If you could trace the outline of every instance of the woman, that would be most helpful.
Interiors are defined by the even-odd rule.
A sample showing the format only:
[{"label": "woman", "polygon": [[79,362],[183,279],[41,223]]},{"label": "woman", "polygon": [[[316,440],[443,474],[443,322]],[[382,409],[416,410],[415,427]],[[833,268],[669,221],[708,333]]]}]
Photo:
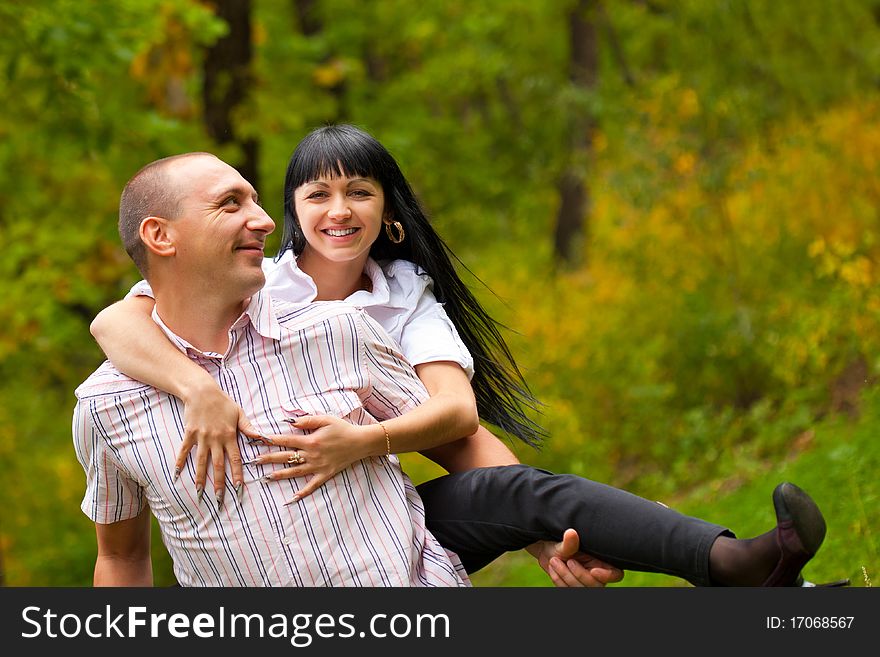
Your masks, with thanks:
[{"label": "woman", "polygon": [[[535,404],[496,326],[457,276],[446,246],[435,233],[394,159],[380,143],[356,127],[343,125],[318,128],[303,139],[291,157],[285,183],[285,229],[278,261],[267,269],[267,286],[274,296],[297,302],[344,300],[367,311],[398,341],[431,396],[420,408],[388,422],[383,436],[376,426],[356,427],[339,418],[321,415],[298,418],[294,428],[312,433],[270,437],[271,443],[286,449],[256,455],[245,464],[282,465],[268,479],[309,476],[294,501],[308,494],[341,469],[389,444],[396,452],[420,450],[453,474],[420,485],[429,527],[444,546],[458,553],[471,573],[506,551],[561,538],[566,528],[575,527],[583,548],[618,568],[675,574],[697,585],[796,585],[803,565],[816,553],[825,535],[825,520],[809,496],[791,483],[780,484],[773,493],[777,527],[751,540],[737,540],[729,530],[676,512],[623,491],[571,475],[555,475],[522,465],[489,431],[475,428],[477,416],[532,445],[538,443],[542,433],[525,411]],[[93,324],[93,333],[114,364],[125,373],[179,396],[186,404],[187,435],[178,464],[181,469],[192,446],[198,444],[195,481],[202,489],[209,450],[213,464],[215,490],[223,491],[224,452],[231,456],[233,481],[239,491],[243,480],[234,428],[259,441],[260,435],[219,391],[211,378],[173,348],[145,316],[151,302],[140,297],[103,311]]]}]

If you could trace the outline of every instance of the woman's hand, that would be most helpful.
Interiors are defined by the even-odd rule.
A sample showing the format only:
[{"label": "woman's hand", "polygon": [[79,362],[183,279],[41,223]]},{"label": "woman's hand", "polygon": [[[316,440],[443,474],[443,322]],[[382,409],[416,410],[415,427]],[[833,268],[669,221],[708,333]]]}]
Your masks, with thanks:
[{"label": "woman's hand", "polygon": [[285,448],[285,450],[263,454],[245,464],[254,465],[275,463],[289,466],[272,472],[266,478],[270,480],[278,480],[309,475],[313,475],[290,502],[296,502],[312,493],[336,474],[361,459],[385,453],[384,431],[378,424],[366,425],[355,425],[335,416],[316,415],[297,417],[293,427],[310,432],[303,435],[277,435],[265,438],[268,443]]},{"label": "woman's hand", "polygon": [[215,385],[210,385],[189,396],[184,407],[184,436],[175,465],[175,479],[182,470],[193,447],[197,447],[195,466],[195,482],[197,491],[200,497],[205,488],[209,460],[213,468],[214,492],[218,505],[222,506],[225,488],[225,459],[230,461],[232,480],[238,497],[242,495],[243,485],[242,461],[237,438],[238,431],[251,438],[257,439],[261,436],[253,427],[240,407]]}]

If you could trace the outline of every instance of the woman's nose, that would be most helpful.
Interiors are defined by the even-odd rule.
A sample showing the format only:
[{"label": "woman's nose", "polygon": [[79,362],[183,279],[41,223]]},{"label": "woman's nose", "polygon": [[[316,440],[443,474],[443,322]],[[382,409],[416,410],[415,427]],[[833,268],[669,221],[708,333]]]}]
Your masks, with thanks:
[{"label": "woman's nose", "polygon": [[329,217],[334,220],[343,220],[351,216],[351,210],[348,204],[348,200],[343,196],[334,199],[328,213]]}]

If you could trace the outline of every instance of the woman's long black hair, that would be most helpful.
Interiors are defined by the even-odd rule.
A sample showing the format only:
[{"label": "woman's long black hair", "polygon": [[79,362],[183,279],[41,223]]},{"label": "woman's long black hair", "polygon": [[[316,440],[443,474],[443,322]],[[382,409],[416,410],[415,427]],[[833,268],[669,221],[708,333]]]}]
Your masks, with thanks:
[{"label": "woman's long black hair", "polygon": [[284,227],[278,258],[289,248],[298,256],[303,252],[306,242],[295,211],[294,192],[299,186],[323,176],[371,177],[381,184],[392,220],[400,222],[405,230],[405,239],[399,244],[394,244],[382,230],[371,248],[370,255],[376,261],[402,259],[417,264],[432,277],[434,294],[446,311],[474,359],[475,373],[471,381],[480,418],[534,447],[539,447],[546,432],[527,415],[526,409],[537,410],[539,403],[530,392],[500,331],[501,325],[489,316],[456,273],[452,258],[465,267],[435,231],[393,156],[371,135],[353,125],[337,124],[318,128],[309,133],[297,146],[288,163],[284,187]]}]

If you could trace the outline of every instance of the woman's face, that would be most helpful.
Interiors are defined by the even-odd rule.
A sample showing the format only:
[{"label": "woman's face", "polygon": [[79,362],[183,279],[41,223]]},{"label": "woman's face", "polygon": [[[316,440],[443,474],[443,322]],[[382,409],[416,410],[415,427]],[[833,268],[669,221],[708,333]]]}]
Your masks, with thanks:
[{"label": "woman's face", "polygon": [[370,248],[379,235],[385,206],[383,189],[376,179],[356,177],[328,177],[324,176],[301,185],[294,192],[295,211],[307,244],[303,253],[310,257],[317,256],[332,262],[349,262],[361,259],[361,266],[366,262]]}]

